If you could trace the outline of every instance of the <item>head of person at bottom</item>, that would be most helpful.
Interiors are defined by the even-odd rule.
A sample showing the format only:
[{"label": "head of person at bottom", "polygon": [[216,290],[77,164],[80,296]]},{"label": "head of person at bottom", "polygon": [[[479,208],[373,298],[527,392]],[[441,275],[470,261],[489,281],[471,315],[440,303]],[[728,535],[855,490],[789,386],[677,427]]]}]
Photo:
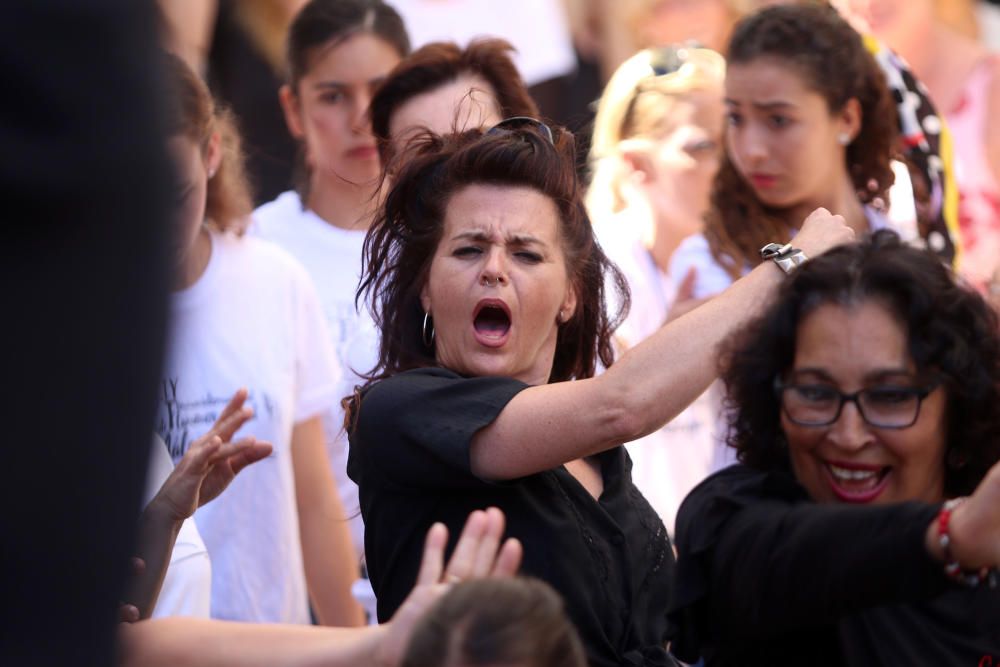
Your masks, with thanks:
[{"label": "head of person at bottom", "polygon": [[480,127],[490,127],[505,118],[517,116],[538,117],[539,111],[512,58],[513,47],[506,41],[494,38],[472,40],[465,49],[452,42],[435,42],[424,45],[402,60],[389,74],[379,87],[371,102],[370,112],[372,127],[384,165],[389,164],[393,156],[424,130],[442,134]]},{"label": "head of person at bottom", "polygon": [[729,442],[743,463],[762,470],[791,470],[810,496],[818,502],[886,503],[913,500],[934,503],[948,497],[970,494],[1000,454],[1000,340],[996,315],[978,294],[956,282],[950,270],[930,253],[903,245],[892,231],[882,230],[865,242],[839,247],[804,264],[790,276],[767,313],[731,342],[722,367],[733,412]]},{"label": "head of person at bottom", "polygon": [[866,205],[880,211],[888,203],[887,193],[894,180],[891,163],[897,130],[897,115],[882,73],[855,30],[829,6],[783,5],[771,7],[743,19],[735,28],[729,44],[724,88],[727,111],[726,149],[713,188],[705,233],[715,257],[737,277],[746,264],[757,265],[761,246],[776,239],[790,240],[793,229],[813,210],[821,206],[841,215],[858,231],[868,230]]},{"label": "head of person at bottom", "polygon": [[403,166],[366,241],[366,269],[358,295],[370,294],[382,332],[377,379],[415,368],[441,366],[466,376],[505,376],[536,384],[593,376],[598,357],[606,366],[612,362],[610,334],[618,318],[609,315],[605,306],[605,273],[612,272],[612,284],[625,293],[624,281],[597,244],[581,199],[575,168],[574,139],[569,132],[530,120],[510,119],[486,131],[477,129],[443,137],[425,134]]},{"label": "head of person at bottom", "polygon": [[566,616],[562,599],[548,584],[536,579],[519,577],[508,579],[488,579],[472,580],[458,584],[430,608],[415,627],[400,667],[584,667],[587,663],[577,631]]}]

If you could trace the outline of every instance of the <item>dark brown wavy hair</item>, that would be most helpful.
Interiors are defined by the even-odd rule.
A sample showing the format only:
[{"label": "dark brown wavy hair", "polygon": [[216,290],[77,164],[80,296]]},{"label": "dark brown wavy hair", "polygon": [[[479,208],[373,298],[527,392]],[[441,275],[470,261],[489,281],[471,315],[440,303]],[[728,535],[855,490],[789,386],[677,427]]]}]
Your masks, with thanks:
[{"label": "dark brown wavy hair", "polygon": [[497,99],[499,117],[504,118],[515,116],[538,117],[540,112],[510,55],[515,49],[505,40],[493,38],[474,40],[464,50],[452,42],[434,42],[419,48],[399,63],[380,86],[373,98],[370,107],[372,125],[383,163],[388,164],[393,156],[389,133],[391,118],[397,109],[411,99],[454,81],[462,76],[477,76],[486,81],[492,89],[489,93]]},{"label": "dark brown wavy hair", "polygon": [[537,579],[517,578],[471,580],[456,585],[431,607],[416,625],[401,662],[401,667],[484,667],[496,665],[518,665],[524,667],[586,667],[587,661],[579,635],[566,615],[562,598],[547,584]]},{"label": "dark brown wavy hair", "polygon": [[[846,149],[846,166],[861,203],[888,202],[888,190],[895,180],[891,167],[898,132],[898,116],[881,69],[865,47],[859,34],[830,7],[823,5],[783,5],[768,8],[746,18],[736,25],[728,47],[727,65],[745,64],[762,59],[787,65],[790,70],[799,73],[808,87],[824,97],[831,113],[840,112],[851,98],[858,100],[862,113],[860,132]],[[714,258],[734,279],[740,276],[745,266],[755,266],[760,262],[759,249],[769,242],[789,242],[792,232],[782,210],[763,205],[726,153],[715,179],[704,233]]]},{"label": "dark brown wavy hair", "polygon": [[[367,375],[368,383],[411,369],[436,366],[435,348],[422,340],[424,312],[419,298],[443,231],[446,208],[452,196],[467,185],[482,184],[532,188],[549,197],[556,206],[560,220],[560,235],[570,282],[577,294],[577,307],[572,317],[559,327],[550,382],[593,377],[598,359],[607,367],[613,363],[611,333],[625,315],[629,304],[626,280],[597,244],[581,196],[576,170],[574,138],[568,131],[553,127],[553,142],[532,126],[492,132],[475,129],[443,137],[427,133],[418,139],[406,158],[365,241],[363,276],[357,292],[357,301],[368,300],[382,333],[377,367]],[[609,287],[618,291],[622,305],[617,313],[609,314],[604,293]],[[358,393],[344,400],[349,426]]]},{"label": "dark brown wavy hair", "polygon": [[728,389],[727,402],[731,429],[728,442],[743,463],[762,470],[790,469],[786,442],[780,426],[780,404],[772,383],[793,365],[798,324],[821,305],[833,303],[849,307],[874,300],[886,307],[906,330],[909,352],[919,373],[942,375],[947,398],[945,493],[950,496],[970,494],[992,465],[1000,459],[1000,326],[996,314],[977,292],[958,283],[950,270],[928,251],[907,246],[890,230],[879,230],[867,241],[838,247],[802,265],[784,282],[772,306],[758,320],[728,340],[723,349],[721,375]]}]

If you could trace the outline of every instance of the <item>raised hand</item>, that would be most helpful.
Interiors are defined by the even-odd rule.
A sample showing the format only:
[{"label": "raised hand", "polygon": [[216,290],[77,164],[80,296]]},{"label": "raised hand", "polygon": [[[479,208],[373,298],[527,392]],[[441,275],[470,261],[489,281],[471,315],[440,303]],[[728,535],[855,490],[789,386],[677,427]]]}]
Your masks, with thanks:
[{"label": "raised hand", "polygon": [[252,408],[243,405],[247,398],[247,391],[241,388],[233,396],[209,431],[199,438],[193,441],[152,502],[165,508],[173,518],[180,520],[190,517],[197,508],[218,496],[244,467],[269,455],[273,447],[267,442],[258,442],[252,435],[230,443],[236,431],[253,416]]},{"label": "raised hand", "polygon": [[475,578],[513,576],[519,568],[523,553],[519,540],[511,538],[500,544],[505,524],[504,514],[498,508],[490,508],[484,511],[478,510],[470,514],[449,562],[444,565],[444,554],[448,536],[447,528],[439,522],[433,525],[427,535],[423,556],[415,587],[386,627],[386,633],[378,652],[379,665],[392,666],[399,664],[409,641],[414,625],[433,603],[443,595],[454,583]]},{"label": "raised hand", "polygon": [[665,322],[669,322],[693,310],[707,301],[712,297],[695,298],[694,294],[695,286],[697,279],[697,267],[691,266],[685,274],[676,292],[673,303],[667,315]]},{"label": "raised hand", "polygon": [[842,216],[831,214],[826,208],[817,208],[805,220],[793,243],[795,247],[799,248],[809,257],[814,257],[832,248],[855,240],[855,233],[846,223]]},{"label": "raised hand", "polygon": [[966,569],[973,570],[985,567],[1000,567],[1000,462],[993,466],[968,499],[954,510],[950,523],[951,551],[955,559]]}]

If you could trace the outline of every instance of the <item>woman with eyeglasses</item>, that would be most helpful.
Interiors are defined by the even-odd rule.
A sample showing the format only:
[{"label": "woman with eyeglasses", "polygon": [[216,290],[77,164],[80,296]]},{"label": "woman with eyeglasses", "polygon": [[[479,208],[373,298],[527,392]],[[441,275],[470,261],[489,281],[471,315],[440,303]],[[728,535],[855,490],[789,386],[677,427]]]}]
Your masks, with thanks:
[{"label": "woman with eyeglasses", "polygon": [[[726,63],[717,52],[692,46],[674,46],[640,51],[618,68],[599,99],[590,152],[591,180],[586,197],[587,208],[602,247],[627,278],[633,307],[613,336],[618,351],[625,351],[656,331],[666,322],[675,300],[686,301],[684,292],[694,276],[688,276],[679,286],[667,275],[671,256],[684,238],[701,230],[703,217],[708,208],[710,188],[720,160],[724,113],[722,85]],[[711,470],[715,421],[714,402],[706,395],[661,429],[627,448],[633,461],[633,479],[671,531],[679,502]]]},{"label": "woman with eyeglasses", "polygon": [[[605,282],[622,289],[622,279],[595,242],[576,178],[573,136],[530,119],[513,118],[490,128],[441,137],[429,134],[411,148],[366,242],[366,271],[359,295],[371,298],[382,333],[379,364],[369,383],[349,401],[350,475],[359,484],[368,570],[377,595],[379,619],[390,618],[416,577],[422,535],[435,520],[454,528],[471,509],[495,504],[508,516],[508,534],[524,543],[524,573],[545,580],[562,595],[592,665],[668,664],[666,608],[675,559],[662,522],[632,483],[622,443],[653,432],[695,398],[711,381],[714,344],[749,318],[782,279],[782,271],[771,265],[761,267],[714,301],[678,319],[627,352],[612,367],[611,334],[615,320],[605,309]],[[805,224],[797,240],[809,255],[852,238],[842,220],[819,211]],[[598,360],[609,370],[593,378]]]},{"label": "woman with eyeglasses", "polygon": [[903,245],[893,232],[884,229],[865,242],[837,248],[795,270],[766,312],[726,344],[722,372],[733,410],[729,440],[741,461],[706,480],[685,501],[679,513],[677,587],[671,613],[682,630],[674,646],[677,657],[691,662],[702,656],[708,665],[887,665],[892,664],[983,665],[1000,661],[1000,600],[996,568],[1000,563],[1000,347],[996,316],[977,293],[956,283],[955,277],[932,254]]}]

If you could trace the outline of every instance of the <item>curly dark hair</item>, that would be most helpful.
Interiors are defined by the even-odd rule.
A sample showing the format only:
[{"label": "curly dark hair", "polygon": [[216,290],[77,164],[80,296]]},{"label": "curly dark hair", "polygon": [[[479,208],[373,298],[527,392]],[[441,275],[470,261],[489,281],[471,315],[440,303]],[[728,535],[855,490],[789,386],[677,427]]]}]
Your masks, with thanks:
[{"label": "curly dark hair", "polygon": [[856,305],[873,299],[886,306],[907,332],[909,352],[919,373],[940,374],[947,397],[947,444],[945,488],[946,495],[968,495],[1000,456],[1000,332],[997,315],[977,292],[957,282],[950,270],[932,253],[905,245],[893,231],[881,230],[864,242],[838,247],[800,266],[782,286],[773,304],[760,318],[726,342],[721,360],[721,375],[727,387],[726,406],[730,422],[728,444],[736,449],[741,462],[761,470],[788,469],[790,464],[784,436],[781,429],[779,399],[772,382],[793,365],[798,323],[823,304]]},{"label": "curly dark hair", "polygon": [[[888,190],[895,180],[891,166],[898,134],[898,116],[883,74],[873,57],[866,49],[860,35],[828,5],[782,5],[768,8],[746,18],[735,26],[728,48],[727,65],[732,66],[765,59],[769,62],[786,63],[790,70],[798,73],[809,88],[823,96],[831,113],[840,112],[851,98],[858,100],[862,113],[860,132],[846,149],[846,165],[861,203],[888,202]],[[751,186],[739,172],[726,152],[715,179],[704,233],[714,258],[736,280],[746,265],[755,266],[760,262],[759,249],[770,241],[790,242],[792,232],[782,210],[766,206],[758,199]]]},{"label": "curly dark hair", "polygon": [[[424,314],[419,297],[442,234],[446,208],[453,194],[471,184],[528,186],[551,198],[559,212],[561,240],[571,283],[577,293],[577,307],[572,317],[559,327],[550,382],[593,377],[598,359],[607,367],[613,362],[611,333],[627,311],[629,300],[625,279],[596,242],[581,196],[576,172],[574,137],[568,131],[554,127],[552,142],[535,126],[493,132],[476,129],[443,137],[427,133],[419,138],[399,170],[385,201],[365,240],[363,276],[357,292],[357,301],[370,300],[382,334],[377,367],[367,375],[368,383],[411,369],[436,366],[435,348],[424,343],[422,332]],[[618,313],[609,315],[604,292],[609,286],[620,293],[622,306]],[[344,400],[349,414],[356,395]]]},{"label": "curly dark hair", "polygon": [[501,118],[516,116],[539,117],[539,111],[511,56],[514,50],[513,46],[505,40],[494,38],[472,40],[465,49],[452,42],[435,42],[424,45],[402,60],[384,80],[373,97],[370,106],[372,126],[383,164],[388,164],[394,156],[389,129],[393,114],[404,104],[415,97],[432,91],[465,75],[479,77],[489,84]]}]

